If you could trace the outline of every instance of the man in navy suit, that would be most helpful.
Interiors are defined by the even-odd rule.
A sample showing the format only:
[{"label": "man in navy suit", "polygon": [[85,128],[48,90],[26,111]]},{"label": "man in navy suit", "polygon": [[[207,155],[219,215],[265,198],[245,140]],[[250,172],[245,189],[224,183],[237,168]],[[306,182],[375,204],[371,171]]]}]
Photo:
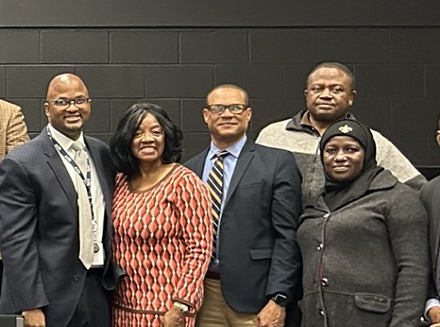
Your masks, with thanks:
[{"label": "man in navy suit", "polygon": [[[0,305],[0,313],[23,313],[26,326],[66,327],[95,326],[109,327],[111,323],[111,292],[122,272],[112,261],[111,244],[112,237],[111,212],[114,171],[108,148],[103,142],[83,135],[82,130],[90,116],[90,100],[87,88],[78,76],[71,74],[60,74],[50,82],[44,107],[49,123],[39,136],[10,153],[0,164],[0,232],[5,270]],[[82,170],[74,157],[82,150],[85,166]]]},{"label": "man in navy suit", "polygon": [[296,231],[301,208],[301,177],[294,158],[290,152],[258,145],[245,136],[252,114],[247,93],[240,87],[233,85],[221,85],[212,90],[207,97],[207,104],[202,113],[211,135],[211,144],[206,150],[188,161],[185,165],[194,171],[209,185],[210,173],[220,152],[227,150],[222,154],[223,162],[223,188],[218,220],[218,227],[214,227],[216,236],[214,253],[205,281],[205,294],[204,303],[198,314],[196,324],[201,327],[284,326],[286,304],[295,299],[299,291],[301,264],[300,254],[296,241]]}]

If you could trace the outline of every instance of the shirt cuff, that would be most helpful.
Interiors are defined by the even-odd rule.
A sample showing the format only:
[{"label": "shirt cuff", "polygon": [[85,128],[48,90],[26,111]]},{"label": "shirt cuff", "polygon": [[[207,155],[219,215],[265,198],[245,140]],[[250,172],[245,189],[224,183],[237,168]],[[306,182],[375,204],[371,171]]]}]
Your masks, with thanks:
[{"label": "shirt cuff", "polygon": [[173,297],[172,300],[173,302],[177,302],[176,301],[186,305],[190,308],[194,307],[193,306],[193,304],[192,303],[187,301],[187,300],[176,297]]},{"label": "shirt cuff", "polygon": [[430,321],[429,317],[427,315],[428,311],[433,307],[438,306],[440,306],[440,300],[436,298],[432,298],[428,300],[427,299],[425,306],[424,315],[427,320]]}]

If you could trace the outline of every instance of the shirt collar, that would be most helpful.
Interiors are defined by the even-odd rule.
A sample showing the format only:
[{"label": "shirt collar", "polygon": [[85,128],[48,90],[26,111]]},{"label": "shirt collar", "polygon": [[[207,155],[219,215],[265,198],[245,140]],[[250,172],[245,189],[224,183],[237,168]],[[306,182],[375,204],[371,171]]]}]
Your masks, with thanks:
[{"label": "shirt collar", "polygon": [[[310,112],[308,109],[302,116],[300,122],[300,124],[304,126],[308,126],[313,127],[313,126],[310,120]],[[342,119],[351,119],[355,120],[354,115],[351,113],[349,112],[348,111]]]},{"label": "shirt collar", "polygon": [[[238,158],[239,155],[247,140],[247,136],[245,134],[241,139],[232,145],[225,149],[230,154],[236,158]],[[210,149],[208,153],[208,158],[211,160],[220,149],[218,149],[211,141]]]},{"label": "shirt collar", "polygon": [[303,115],[301,118],[300,123],[302,125],[308,126],[312,126],[312,123],[311,125],[309,114],[310,116],[310,111],[307,110]]},{"label": "shirt collar", "polygon": [[56,140],[61,147],[66,150],[70,150],[71,145],[75,142],[78,141],[84,145],[85,148],[85,144],[84,137],[82,131],[81,133],[78,139],[78,140],[75,141],[68,137],[63,134],[56,129],[49,123],[47,129],[48,127],[52,135],[52,138]]}]

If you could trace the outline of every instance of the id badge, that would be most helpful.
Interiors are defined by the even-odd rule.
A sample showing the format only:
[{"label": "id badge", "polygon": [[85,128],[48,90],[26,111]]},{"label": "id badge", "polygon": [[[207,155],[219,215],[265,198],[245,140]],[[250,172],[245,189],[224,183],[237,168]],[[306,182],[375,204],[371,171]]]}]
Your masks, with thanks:
[{"label": "id badge", "polygon": [[94,268],[103,267],[104,265],[104,252],[103,243],[95,243],[94,246],[94,253],[92,267]]}]

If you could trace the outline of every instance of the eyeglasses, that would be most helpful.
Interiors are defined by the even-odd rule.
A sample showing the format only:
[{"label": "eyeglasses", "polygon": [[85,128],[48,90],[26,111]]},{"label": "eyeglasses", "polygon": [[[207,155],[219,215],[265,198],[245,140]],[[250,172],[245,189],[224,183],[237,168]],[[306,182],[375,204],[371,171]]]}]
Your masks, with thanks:
[{"label": "eyeglasses", "polygon": [[79,97],[78,98],[72,99],[68,99],[62,98],[54,100],[51,101],[47,100],[48,103],[52,103],[53,104],[57,107],[61,109],[66,109],[73,105],[80,107],[86,104],[91,102],[91,98]]},{"label": "eyeglasses", "polygon": [[225,105],[216,104],[214,105],[209,105],[208,108],[213,114],[221,114],[227,109],[229,109],[230,112],[234,114],[241,114],[247,107],[247,106],[243,104],[239,104]]}]

